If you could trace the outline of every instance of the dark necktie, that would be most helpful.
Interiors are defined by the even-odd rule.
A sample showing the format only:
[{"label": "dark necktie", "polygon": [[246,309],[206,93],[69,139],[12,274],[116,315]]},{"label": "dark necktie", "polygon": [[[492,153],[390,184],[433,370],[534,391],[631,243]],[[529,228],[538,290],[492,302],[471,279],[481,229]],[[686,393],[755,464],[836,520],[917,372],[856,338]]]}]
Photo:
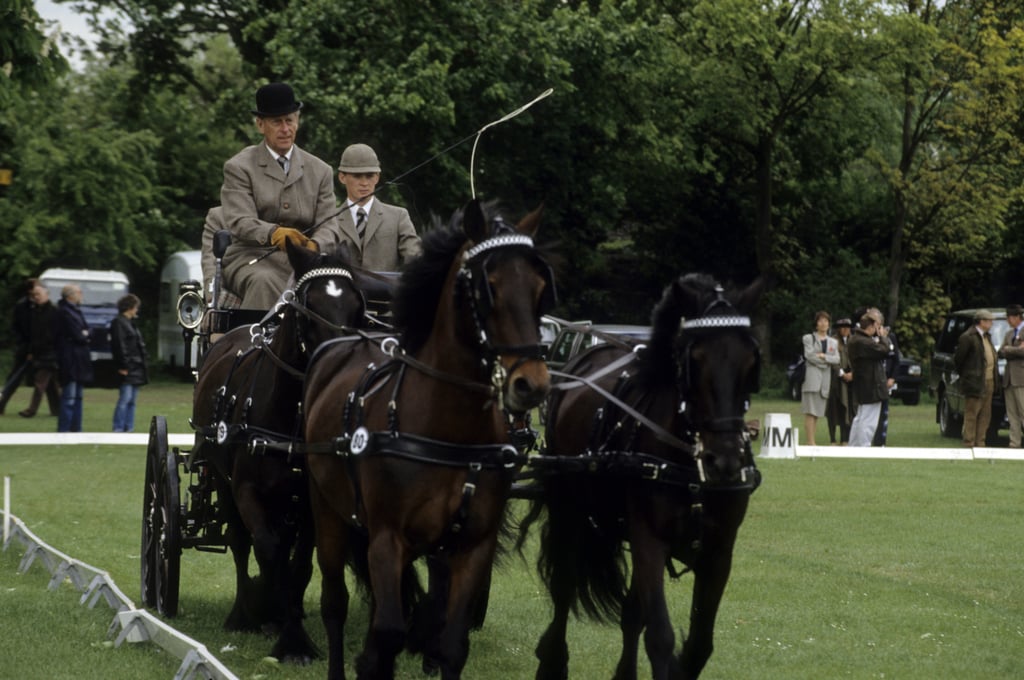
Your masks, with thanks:
[{"label": "dark necktie", "polygon": [[363,238],[365,230],[366,224],[366,212],[362,208],[358,208],[357,213],[356,229],[360,240]]},{"label": "dark necktie", "polygon": [[287,158],[283,156],[278,156],[277,161],[286,176],[288,173],[289,167],[289,163]]}]

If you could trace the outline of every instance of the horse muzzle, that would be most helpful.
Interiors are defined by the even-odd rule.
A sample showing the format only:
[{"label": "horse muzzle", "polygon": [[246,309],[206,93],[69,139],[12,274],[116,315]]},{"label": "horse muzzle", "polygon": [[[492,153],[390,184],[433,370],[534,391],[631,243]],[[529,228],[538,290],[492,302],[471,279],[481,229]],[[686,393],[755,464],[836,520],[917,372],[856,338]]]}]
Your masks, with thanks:
[{"label": "horse muzzle", "polygon": [[504,401],[505,409],[513,413],[523,413],[540,405],[550,392],[551,381],[546,362],[539,359],[527,359],[518,361],[509,372],[508,377],[503,386]]}]

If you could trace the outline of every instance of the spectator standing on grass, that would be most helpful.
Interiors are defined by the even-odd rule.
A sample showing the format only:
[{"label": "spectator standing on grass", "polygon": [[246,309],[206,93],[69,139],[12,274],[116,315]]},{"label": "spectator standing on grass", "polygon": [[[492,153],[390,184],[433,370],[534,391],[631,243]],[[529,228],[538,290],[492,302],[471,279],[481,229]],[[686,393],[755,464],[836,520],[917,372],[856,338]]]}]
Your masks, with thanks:
[{"label": "spectator standing on grass", "polygon": [[1014,448],[1021,448],[1022,430],[1022,421],[1024,421],[1024,308],[1017,304],[1011,304],[1006,309],[1007,320],[1010,327],[1006,333],[997,356],[1006,360],[1002,381],[1006,411],[1009,423],[1009,447]]},{"label": "spectator standing on grass", "polygon": [[964,417],[962,438],[964,447],[985,447],[988,427],[991,419],[992,398],[998,382],[997,354],[990,337],[990,331],[995,316],[987,310],[981,309],[974,314],[975,325],[965,331],[958,340],[954,355],[954,365],[960,377],[961,392],[964,396]]},{"label": "spectator standing on grass", "polygon": [[141,334],[134,323],[140,308],[140,299],[132,294],[127,294],[118,300],[118,316],[112,320],[110,328],[113,358],[122,382],[119,388],[119,396],[113,414],[113,432],[134,432],[134,421],[138,388],[148,382],[146,361],[147,357],[146,348]]},{"label": "spectator standing on grass", "polygon": [[[879,328],[884,328],[885,336],[877,336],[880,343],[888,345],[888,354],[882,363],[886,378],[886,388],[891,396],[896,386],[896,377],[900,359],[899,349],[896,335],[892,331],[890,327],[885,326],[884,316],[878,308],[871,307],[867,311],[878,323]],[[882,402],[879,417],[879,422],[871,446],[886,446],[891,399]]]},{"label": "spectator standing on grass", "polygon": [[28,407],[18,413],[23,417],[35,417],[44,396],[48,399],[51,415],[57,415],[60,407],[60,394],[57,384],[57,360],[54,333],[54,325],[57,309],[50,300],[48,288],[40,284],[36,284],[31,294],[32,306],[30,318],[30,339],[27,358],[32,375],[33,393]]},{"label": "spectator standing on grass", "polygon": [[77,285],[69,284],[62,289],[62,298],[59,303],[55,326],[55,343],[57,352],[61,393],[61,404],[58,416],[58,432],[82,432],[83,394],[85,384],[93,380],[93,368],[91,362],[89,346],[90,336],[89,327],[79,306],[82,301],[82,291]]},{"label": "spectator standing on grass", "polygon": [[848,318],[841,318],[835,324],[835,337],[838,349],[839,363],[832,366],[832,386],[830,390],[826,414],[830,444],[848,445],[850,435],[850,428],[853,416],[853,403],[850,386],[853,377],[848,350],[848,344],[852,331],[852,321]]},{"label": "spectator standing on grass", "polygon": [[858,326],[851,338],[848,347],[853,375],[852,385],[854,397],[857,403],[857,412],[851,425],[850,446],[870,446],[877,428],[882,405],[889,397],[883,362],[889,351],[887,344],[876,340],[876,336],[884,341],[888,331],[871,315],[866,313],[858,320]]},{"label": "spectator standing on grass", "polygon": [[818,311],[815,315],[815,331],[802,336],[803,354],[806,364],[805,375],[802,387],[801,410],[804,416],[806,442],[808,446],[815,446],[816,425],[818,418],[825,416],[830,390],[832,373],[831,366],[839,364],[838,346],[836,340],[828,335],[831,319],[827,311]]},{"label": "spectator standing on grass", "polygon": [[13,305],[11,327],[14,338],[14,350],[12,367],[0,391],[0,415],[4,414],[7,404],[24,379],[24,372],[29,369],[27,355],[29,350],[30,336],[30,318],[33,305],[31,297],[36,284],[36,279],[26,279],[23,284],[22,290],[24,294]]}]

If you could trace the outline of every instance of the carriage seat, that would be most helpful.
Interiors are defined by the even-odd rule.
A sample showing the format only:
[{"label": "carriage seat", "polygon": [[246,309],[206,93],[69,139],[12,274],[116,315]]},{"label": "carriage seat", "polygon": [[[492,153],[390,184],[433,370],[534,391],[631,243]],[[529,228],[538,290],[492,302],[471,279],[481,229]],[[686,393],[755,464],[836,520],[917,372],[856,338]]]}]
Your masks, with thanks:
[{"label": "carriage seat", "polygon": [[[205,300],[211,293],[212,283],[216,269],[216,259],[213,252],[213,242],[214,234],[224,228],[221,207],[217,206],[209,209],[203,228],[201,248],[201,265],[203,276],[203,295]],[[238,309],[241,304],[241,296],[227,288],[222,278],[220,290],[220,309]]]}]

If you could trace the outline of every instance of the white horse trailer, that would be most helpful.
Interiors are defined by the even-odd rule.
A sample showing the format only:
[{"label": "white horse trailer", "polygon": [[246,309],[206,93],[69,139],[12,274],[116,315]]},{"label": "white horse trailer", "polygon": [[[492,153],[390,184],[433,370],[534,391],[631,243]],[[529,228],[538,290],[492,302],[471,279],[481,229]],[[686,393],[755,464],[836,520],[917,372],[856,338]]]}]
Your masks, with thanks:
[{"label": "white horse trailer", "polygon": [[[201,250],[175,252],[167,258],[161,272],[159,302],[158,359],[165,362],[172,368],[179,368],[186,365],[186,350],[182,330],[177,318],[177,306],[180,284],[187,281],[195,281],[202,285]],[[190,349],[191,357],[189,365],[195,367],[197,358],[197,343],[193,343]]]}]

